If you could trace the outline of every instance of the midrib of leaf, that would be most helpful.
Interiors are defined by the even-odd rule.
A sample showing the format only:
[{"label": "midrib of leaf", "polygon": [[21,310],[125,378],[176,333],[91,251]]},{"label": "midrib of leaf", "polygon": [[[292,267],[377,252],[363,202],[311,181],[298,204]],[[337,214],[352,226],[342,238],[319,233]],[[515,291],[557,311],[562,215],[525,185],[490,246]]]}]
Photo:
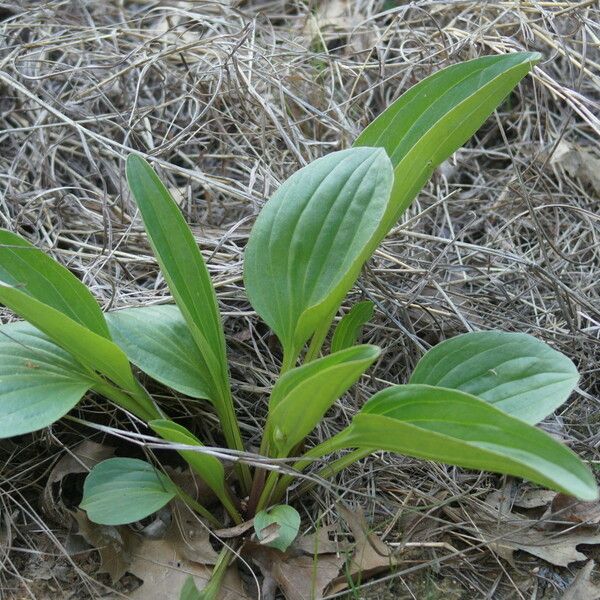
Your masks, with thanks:
[{"label": "midrib of leaf", "polygon": [[[349,203],[332,242],[329,246],[327,256],[322,262],[316,277],[313,277],[313,286],[311,292],[307,294],[309,304],[308,311],[319,305],[318,299],[311,298],[315,291],[314,282],[318,281],[322,274],[324,266],[329,259],[333,248],[345,225],[350,219],[350,213],[358,201],[358,192],[369,172],[372,164],[378,156],[374,153],[367,161],[363,161],[360,166],[365,165],[365,169],[360,180],[357,184],[349,178],[342,187],[338,193],[338,195],[351,185],[356,189]],[[342,264],[345,264],[352,247],[350,243],[346,248]],[[362,212],[360,223],[363,223],[368,214],[367,210]],[[321,234],[324,228],[321,228],[318,238]],[[326,218],[328,218],[331,211],[330,209]],[[305,276],[304,287],[306,287],[306,278]],[[331,208],[333,208],[336,202],[333,202]],[[308,267],[305,274],[308,274]]]},{"label": "midrib of leaf", "polygon": [[[406,141],[414,131],[418,131],[423,125],[419,122],[425,114],[430,110],[434,112],[433,108],[445,103],[453,90],[454,90],[467,80],[477,74],[481,74],[492,65],[483,65],[480,69],[467,73],[461,78],[453,82],[452,86],[445,91],[444,94],[431,104],[424,107],[423,109],[408,127],[390,154],[393,163],[395,163],[398,157],[396,155],[401,147],[406,144]],[[403,110],[399,110],[377,139],[376,146],[383,139],[389,130],[393,128],[402,112],[420,101],[422,94],[416,94],[407,104],[403,106]],[[433,82],[427,87],[427,91],[435,87]],[[426,131],[431,130],[437,122],[436,120]],[[413,144],[411,147],[415,145],[423,135],[421,135]]]},{"label": "midrib of leaf", "polygon": [[[529,461],[533,455],[536,460],[551,466],[554,475],[550,477],[540,472],[538,468],[533,468],[526,462],[522,462],[506,454],[502,449],[508,449],[517,453],[521,451],[510,446],[503,446],[495,444],[489,444],[490,448],[483,448],[480,442],[473,443],[459,438],[455,438],[436,431],[427,430],[427,434],[438,441],[440,448],[447,448],[458,444],[458,451],[461,452],[461,445],[483,450],[487,453],[485,469],[500,472],[507,472],[507,464],[513,465],[518,472],[531,479],[558,487],[565,491],[568,491],[556,476],[556,471],[560,471],[566,479],[572,479],[574,475],[572,471],[555,462],[548,462],[538,454],[529,453],[525,455]],[[338,450],[350,447],[357,447],[352,438],[352,431],[353,423],[349,428],[343,431],[333,445]],[[411,450],[400,450],[411,455],[435,461],[443,461],[442,452],[433,452],[415,448]],[[477,460],[472,460],[466,455],[461,454],[460,458],[451,460],[465,468],[482,469]],[[369,414],[363,416],[375,422],[382,420],[378,427],[385,431],[385,421],[397,422],[397,420],[389,417]],[[399,451],[386,442],[369,446],[373,450]],[[399,421],[400,426],[419,434],[423,432],[423,429],[408,422]],[[576,479],[581,483],[580,475],[575,475]],[[368,447],[358,443],[358,447]],[[327,451],[332,451],[330,446]]]},{"label": "midrib of leaf", "polygon": [[[291,275],[295,272],[294,264],[297,258],[294,252],[290,251],[288,256],[287,265],[287,282],[288,296],[293,301],[289,302],[287,313],[288,317],[287,321],[289,329],[288,335],[294,345],[294,329],[293,325],[296,320],[295,313],[298,313],[298,305],[301,305],[303,299],[299,298],[293,289],[293,280],[296,278]],[[352,157],[347,157],[335,166],[333,170],[325,174],[319,181],[316,187],[301,209],[293,225],[293,235],[289,242],[291,251],[295,247],[294,242],[296,238],[298,230],[298,226],[301,221],[303,216],[310,207],[313,200],[323,188],[326,182],[330,181],[331,176],[343,166]],[[327,214],[331,212],[334,204],[332,201]],[[318,232],[322,231],[324,218]],[[271,253],[273,249],[269,243],[269,249]],[[307,265],[305,265],[305,277],[307,270]],[[275,216],[277,217],[280,209],[279,208]],[[283,206],[283,200],[280,204],[280,208]],[[273,221],[273,227],[276,221],[276,218]],[[343,188],[343,184],[338,190]],[[305,279],[302,287],[304,287]],[[300,317],[300,313],[296,316]]]},{"label": "midrib of leaf", "polygon": [[[530,375],[524,378],[518,380],[520,385],[525,381],[538,377],[543,379],[540,381],[532,382],[531,386],[525,389],[521,389],[517,392],[501,398],[492,400],[490,399],[484,398],[489,404],[504,403],[511,399],[525,394],[532,391],[539,391],[547,387],[551,387],[558,384],[572,380],[574,376],[569,377],[561,372],[545,372],[543,373],[538,373],[534,375]],[[508,386],[512,382],[507,382],[493,388],[500,391],[504,386]],[[551,381],[546,381],[551,375],[562,376],[560,379],[554,379]],[[489,389],[478,393],[479,396],[485,396]]]},{"label": "midrib of leaf", "polygon": [[[197,324],[196,317],[202,313],[200,306],[196,303],[196,299],[190,288],[190,282],[184,277],[177,261],[168,244],[161,244],[162,252],[159,252],[155,241],[153,241],[156,256],[160,257],[163,252],[169,256],[170,270],[176,270],[178,281],[183,283],[184,290],[181,292],[181,285],[175,285],[174,279],[166,268],[162,268],[163,274],[174,296],[180,296],[180,302],[177,303],[204,358],[211,380],[217,387],[216,392],[221,396],[223,392],[223,385],[227,386],[228,376],[223,371],[223,365],[226,359],[224,339],[220,331],[214,332],[212,321],[210,325],[210,334],[217,346],[219,353],[223,359],[219,361],[209,342]],[[214,294],[205,290],[207,273],[203,273],[196,264],[194,266],[199,284],[194,288],[201,293],[200,304],[204,301],[209,308],[212,318],[220,322],[220,318],[215,312],[215,302]],[[147,202],[146,207],[152,214],[153,219],[164,238],[168,239],[168,234],[161,219],[157,215],[152,204]],[[188,304],[192,306],[195,314],[190,311]],[[192,240],[193,240],[192,232],[188,230]],[[154,237],[149,233],[150,239]],[[164,262],[159,258],[159,262]]]},{"label": "midrib of leaf", "polygon": [[[389,210],[382,222],[382,227],[374,238],[374,242],[368,253],[372,253],[394,224],[427,179],[437,164],[425,162],[416,175],[411,177],[412,184],[406,190],[402,175],[402,170],[407,162],[412,159],[421,143],[442,121],[453,122],[454,126],[444,138],[442,143],[436,143],[436,148],[442,147],[452,135],[468,121],[469,121],[473,114],[480,110],[482,105],[497,92],[495,86],[508,74],[525,67],[528,63],[524,61],[518,63],[491,80],[482,88],[477,90],[465,98],[441,118],[436,120],[414,143],[394,169],[396,176],[391,195],[391,201],[389,205]],[[473,109],[459,119],[452,120],[455,114],[462,111],[465,104],[469,103],[476,95],[479,101]],[[481,95],[484,88],[490,88],[487,94]]]},{"label": "midrib of leaf", "polygon": [[[168,336],[160,332],[162,330],[158,328],[154,330],[153,337],[151,337],[147,330],[139,330],[135,333],[140,337],[151,340],[160,340],[161,348],[172,357],[172,364],[182,363],[188,367],[190,371],[195,371],[197,368],[197,364],[191,360],[189,356],[181,353],[175,342]],[[119,326],[112,325],[117,329]],[[132,314],[128,312],[128,316]],[[134,320],[138,320],[136,316]]]}]

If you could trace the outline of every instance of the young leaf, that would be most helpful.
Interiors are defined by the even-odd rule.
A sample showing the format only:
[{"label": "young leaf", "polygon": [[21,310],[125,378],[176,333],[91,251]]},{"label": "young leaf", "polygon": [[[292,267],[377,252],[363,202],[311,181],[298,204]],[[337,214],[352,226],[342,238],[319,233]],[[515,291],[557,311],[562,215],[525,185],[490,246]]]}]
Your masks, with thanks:
[{"label": "young leaf", "polygon": [[83,365],[104,375],[110,379],[124,390],[136,398],[137,408],[130,408],[142,418],[155,418],[161,416],[150,400],[146,398],[132,373],[130,365],[125,355],[116,344],[86,328],[63,313],[16,288],[0,283],[0,301],[46,335]]},{"label": "young leaf", "polygon": [[119,525],[131,523],[147,517],[161,508],[177,495],[177,488],[166,476],[145,461],[129,458],[111,458],[94,466],[84,483],[83,498],[80,505],[87,513],[90,520],[101,525]]},{"label": "young leaf", "polygon": [[94,381],[85,370],[68,354],[31,325],[23,322],[5,324],[0,327],[0,421],[0,438],[10,437],[42,429],[61,418],[78,403],[87,390],[91,388]]},{"label": "young leaf", "polygon": [[339,397],[352,386],[381,353],[377,346],[363,345],[350,348],[311,362],[286,372],[274,386],[270,400],[267,430],[273,445],[281,456],[285,456],[314,429],[326,412]]},{"label": "young leaf", "polygon": [[361,268],[367,258],[364,254],[386,210],[393,179],[391,164],[383,149],[355,148],[328,155],[311,163],[287,179],[261,211],[252,230],[245,252],[244,279],[248,296],[253,307],[279,337],[287,357],[295,358],[304,344],[317,328],[332,317],[343,298],[358,276]]},{"label": "young leaf", "polygon": [[460,390],[481,398],[505,412],[530,424],[539,422],[567,400],[577,383],[579,377],[575,366],[567,357],[546,344],[527,334],[495,331],[484,331],[464,334],[442,342],[426,353],[418,363],[410,379],[410,383],[430,385]]},{"label": "young leaf", "polygon": [[86,286],[67,269],[40,250],[19,236],[6,230],[0,229],[0,281],[21,291],[61,312],[98,335],[109,338],[109,332],[100,307]]},{"label": "young leaf", "polygon": [[301,520],[300,516],[294,508],[288,505],[276,505],[267,510],[259,511],[254,518],[254,527],[258,540],[264,545],[275,548],[283,552],[290,546],[296,537],[300,528]]},{"label": "young leaf", "polygon": [[197,367],[204,369],[203,378],[214,385],[213,400],[217,401],[226,395],[229,384],[224,335],[215,293],[208,271],[196,242],[180,211],[167,190],[149,164],[139,156],[130,155],[127,160],[127,179],[143,219],[150,243],[176,303],[184,317],[203,358]]},{"label": "young leaf", "polygon": [[389,388],[376,394],[355,417],[348,428],[323,444],[327,451],[343,448],[356,448],[391,451],[419,458],[429,459],[467,468],[485,470],[517,476],[585,500],[595,500],[599,494],[592,473],[573,452],[544,432],[505,413],[484,401],[461,391],[424,385],[404,385]]},{"label": "young leaf", "polygon": [[331,345],[331,352],[333,353],[350,347],[357,343],[363,325],[372,318],[374,310],[374,303],[368,300],[359,302],[352,307],[349,312],[342,317],[334,332]]},{"label": "young leaf", "polygon": [[380,230],[380,239],[384,237],[429,178],[436,167],[453,153],[472,136],[495,109],[541,57],[538,53],[519,52],[497,56],[487,56],[450,66],[435,73],[412,87],[389,107],[365,129],[355,142],[355,146],[379,146],[385,148],[392,162],[396,176],[388,212]]},{"label": "young leaf", "polygon": [[194,398],[209,399],[211,395],[210,382],[206,380],[206,371],[201,368],[203,359],[177,306],[173,305],[156,305],[158,306],[136,307],[107,313],[106,317],[113,340],[121,347],[131,362],[153,378],[181,393]]},{"label": "young leaf", "polygon": [[[225,482],[225,472],[222,463],[214,456],[189,450],[180,450],[179,453],[196,473],[200,476],[213,491],[234,518],[241,522],[237,510],[233,504]],[[149,422],[149,426],[163,439],[173,443],[191,446],[204,446],[197,438],[183,426],[172,421],[162,419]]]}]

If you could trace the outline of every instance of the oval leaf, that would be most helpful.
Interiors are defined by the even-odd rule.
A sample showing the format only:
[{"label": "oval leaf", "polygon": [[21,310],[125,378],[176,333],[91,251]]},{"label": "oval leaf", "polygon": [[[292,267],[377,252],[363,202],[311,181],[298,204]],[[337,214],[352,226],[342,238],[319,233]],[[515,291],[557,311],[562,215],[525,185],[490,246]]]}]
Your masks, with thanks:
[{"label": "oval leaf", "polygon": [[377,346],[363,345],[347,349],[314,361],[289,371],[280,378],[273,389],[270,401],[267,428],[271,443],[277,450],[279,456],[285,456],[311,432],[334,402],[353,385],[380,354],[380,350]]},{"label": "oval leaf", "polygon": [[86,286],[67,269],[40,250],[19,236],[6,230],[0,229],[0,281],[14,287],[61,312],[98,335],[109,338],[109,332],[100,307]]},{"label": "oval leaf", "polygon": [[567,357],[528,334],[487,331],[464,334],[442,342],[426,353],[418,363],[409,383],[430,385],[461,390],[480,398],[509,414],[531,424],[539,422],[567,400],[577,383],[579,377],[575,366]]},{"label": "oval leaf", "polygon": [[254,528],[258,539],[261,544],[278,549],[283,552],[292,544],[296,537],[300,528],[301,520],[300,516],[294,508],[288,505],[276,505],[267,510],[259,511],[254,518]]},{"label": "oval leaf", "polygon": [[538,53],[521,52],[497,56],[487,56],[450,66],[435,73],[412,87],[390,106],[362,132],[355,142],[355,146],[380,146],[385,148],[392,161],[396,176],[389,209],[379,235],[383,238],[429,178],[435,168],[451,155],[472,136],[495,109],[541,57]]},{"label": "oval leaf", "polygon": [[83,498],[80,505],[87,513],[90,520],[101,525],[119,525],[131,523],[147,517],[161,508],[177,495],[177,488],[165,475],[145,461],[129,458],[113,458],[104,461],[95,466],[85,480]]},{"label": "oval leaf", "polygon": [[114,341],[123,349],[130,361],[143,371],[155,379],[179,392],[194,398],[209,399],[211,395],[210,383],[206,378],[206,371],[201,368],[203,358],[191,335],[188,327],[176,305],[160,305],[159,306],[137,307],[107,313],[106,318]]},{"label": "oval leaf", "polygon": [[303,345],[319,326],[331,319],[345,295],[355,281],[365,260],[364,252],[380,223],[387,206],[393,178],[390,161],[382,149],[356,148],[331,154],[313,162],[290,177],[266,204],[259,215],[253,228],[245,251],[244,280],[249,299],[256,311],[279,337],[286,355],[295,357]]},{"label": "oval leaf", "polygon": [[333,335],[331,346],[331,352],[333,353],[353,346],[359,338],[362,327],[366,323],[373,317],[374,305],[372,301],[367,300],[358,303],[353,306],[348,313],[343,316],[336,328]]},{"label": "oval leaf", "polygon": [[39,430],[55,422],[71,410],[94,383],[85,371],[69,354],[53,343],[37,329],[27,323],[19,322],[0,326],[0,433],[0,439]]},{"label": "oval leaf", "polygon": [[585,500],[595,500],[599,493],[592,473],[573,452],[544,432],[509,415],[482,400],[460,391],[423,385],[406,385],[389,388],[373,396],[356,416],[350,426],[329,442],[329,448],[359,448],[391,451],[419,458],[429,459],[471,469],[478,469],[517,476]]}]

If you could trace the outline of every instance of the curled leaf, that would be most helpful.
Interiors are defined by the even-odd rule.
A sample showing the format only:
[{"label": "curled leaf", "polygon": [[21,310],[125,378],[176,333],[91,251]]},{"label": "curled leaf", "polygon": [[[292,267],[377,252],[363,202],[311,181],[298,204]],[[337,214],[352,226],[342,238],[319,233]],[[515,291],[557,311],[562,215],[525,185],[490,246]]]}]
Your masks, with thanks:
[{"label": "curled leaf", "polygon": [[254,518],[254,526],[257,537],[260,543],[267,546],[275,548],[283,552],[292,544],[298,533],[301,521],[300,516],[296,510],[292,507],[287,505],[276,505],[267,510],[259,511]]}]

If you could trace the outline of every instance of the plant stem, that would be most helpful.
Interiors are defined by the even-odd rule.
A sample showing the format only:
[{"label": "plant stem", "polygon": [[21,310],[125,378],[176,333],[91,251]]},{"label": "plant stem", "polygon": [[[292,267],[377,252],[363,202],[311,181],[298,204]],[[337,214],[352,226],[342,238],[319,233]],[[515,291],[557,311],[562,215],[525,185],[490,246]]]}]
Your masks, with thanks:
[{"label": "plant stem", "polygon": [[272,493],[276,486],[277,482],[279,478],[279,472],[271,471],[268,476],[268,477],[257,504],[255,512],[258,512],[266,508],[269,504],[272,494]]},{"label": "plant stem", "polygon": [[180,499],[199,514],[210,522],[214,526],[218,528],[222,528],[223,524],[203,506],[193,498],[180,488],[178,488],[177,492]]},{"label": "plant stem", "polygon": [[205,587],[200,592],[199,598],[203,600],[216,600],[219,596],[221,589],[223,579],[231,562],[232,558],[236,555],[232,547],[224,546],[221,550],[209,580]]},{"label": "plant stem", "polygon": [[102,379],[98,378],[92,389],[112,401],[119,406],[130,412],[139,418],[146,422],[159,418],[163,418],[160,412],[154,405],[148,406],[148,402],[140,403],[139,398],[135,398],[124,392],[113,384]]},{"label": "plant stem", "polygon": [[[319,458],[344,447],[340,442],[343,438],[343,431],[314,447],[305,453],[303,457],[291,467],[300,473],[315,458]],[[323,473],[326,469],[330,471],[324,477],[330,477],[356,460],[362,457],[357,455],[364,450],[357,450],[349,454],[357,457],[346,464],[344,464],[345,457],[338,459],[328,467],[319,472],[319,474]],[[284,475],[279,482],[272,496],[274,502],[281,499],[294,478],[294,475]],[[335,470],[335,465],[339,463],[340,467]]]},{"label": "plant stem", "polygon": [[[226,390],[222,390],[221,401],[218,408],[219,419],[223,428],[223,433],[226,441],[229,448],[240,451],[244,451],[244,447],[239,426],[235,412],[231,393],[228,387]],[[242,490],[244,496],[249,494],[252,484],[252,480],[249,466],[243,463],[235,462],[234,468],[238,476]]]},{"label": "plant stem", "polygon": [[280,377],[285,373],[294,367],[297,361],[299,354],[299,352],[294,351],[290,353],[284,349],[282,365],[279,375]]},{"label": "plant stem", "polygon": [[315,332],[312,338],[308,349],[303,361],[304,364],[311,362],[317,358],[322,348],[323,344],[330,329],[334,314],[324,320],[321,325]]},{"label": "plant stem", "polygon": [[[357,449],[349,453],[334,461],[316,473],[316,477],[324,479],[329,479],[355,462],[371,454],[372,450]],[[281,479],[274,492],[272,497],[274,502],[279,502],[284,495],[293,478],[292,476],[286,476]],[[311,480],[305,480],[300,486],[297,495],[302,495],[319,483]],[[298,469],[300,461],[292,467]],[[300,466],[300,469],[304,467]]]},{"label": "plant stem", "polygon": [[243,522],[243,519],[229,494],[228,489],[226,489],[224,494],[219,494],[219,499],[235,523],[237,525]]}]

